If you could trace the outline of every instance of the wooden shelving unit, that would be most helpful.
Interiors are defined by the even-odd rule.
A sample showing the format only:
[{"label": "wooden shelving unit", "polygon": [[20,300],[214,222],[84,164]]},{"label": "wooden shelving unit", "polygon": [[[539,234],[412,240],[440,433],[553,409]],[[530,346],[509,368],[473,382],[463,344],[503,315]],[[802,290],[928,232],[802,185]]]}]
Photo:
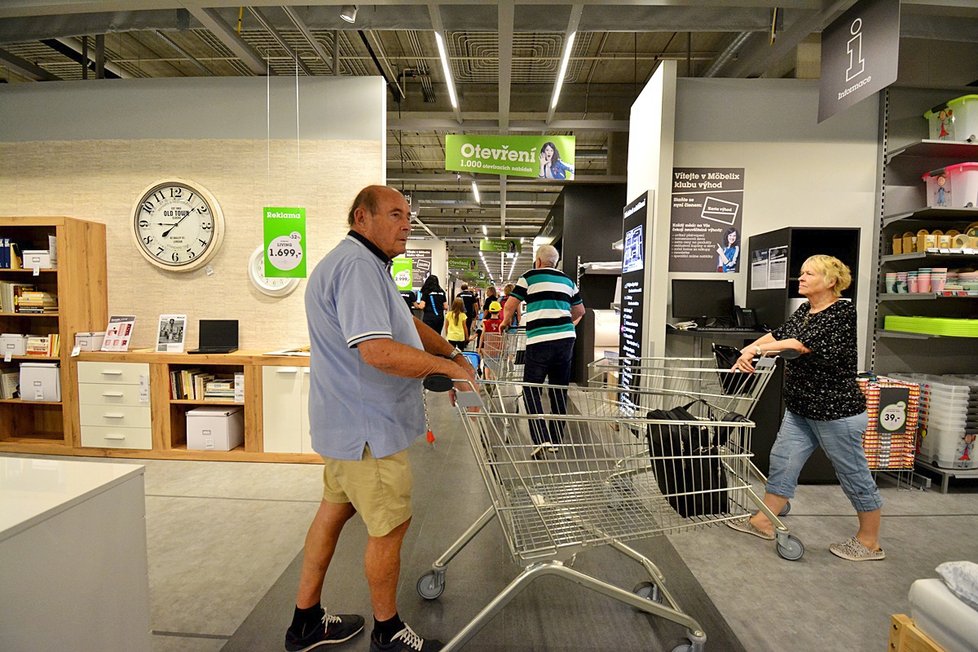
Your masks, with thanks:
[{"label": "wooden shelving unit", "polygon": [[75,369],[70,359],[71,343],[76,332],[104,329],[107,318],[106,241],[104,224],[65,217],[0,217],[0,235],[18,243],[22,249],[48,249],[48,236],[55,236],[57,245],[57,269],[40,269],[36,275],[33,269],[0,269],[0,280],[33,284],[39,289],[54,293],[58,296],[59,308],[58,313],[44,314],[0,313],[0,332],[38,335],[61,334],[60,354],[56,357],[16,356],[8,363],[0,363],[6,370],[23,362],[58,362],[62,401],[26,401],[21,399],[0,401],[0,452],[70,453],[78,443],[78,425]]}]

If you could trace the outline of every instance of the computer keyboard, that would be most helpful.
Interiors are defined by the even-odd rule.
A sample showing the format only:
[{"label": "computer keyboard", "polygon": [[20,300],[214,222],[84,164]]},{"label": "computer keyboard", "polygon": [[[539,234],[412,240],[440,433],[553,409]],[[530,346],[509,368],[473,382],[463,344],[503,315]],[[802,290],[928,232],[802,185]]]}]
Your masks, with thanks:
[{"label": "computer keyboard", "polygon": [[703,331],[737,332],[760,332],[757,328],[742,326],[710,326],[697,329]]}]

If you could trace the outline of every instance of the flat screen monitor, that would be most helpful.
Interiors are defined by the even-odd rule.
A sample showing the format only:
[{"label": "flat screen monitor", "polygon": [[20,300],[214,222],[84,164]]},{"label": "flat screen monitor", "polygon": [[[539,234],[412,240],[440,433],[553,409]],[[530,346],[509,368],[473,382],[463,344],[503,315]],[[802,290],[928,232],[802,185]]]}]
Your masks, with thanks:
[{"label": "flat screen monitor", "polygon": [[729,319],[734,313],[734,287],[732,281],[726,280],[672,279],[672,314],[675,319],[696,320]]}]

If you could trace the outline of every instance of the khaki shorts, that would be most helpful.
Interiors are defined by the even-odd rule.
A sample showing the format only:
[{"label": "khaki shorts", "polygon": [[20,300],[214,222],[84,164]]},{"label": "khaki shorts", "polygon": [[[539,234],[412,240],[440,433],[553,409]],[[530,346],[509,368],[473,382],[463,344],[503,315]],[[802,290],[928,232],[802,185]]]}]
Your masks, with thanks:
[{"label": "khaki shorts", "polygon": [[324,457],[324,483],[323,500],[335,503],[351,503],[358,512],[366,525],[369,536],[383,537],[411,517],[411,493],[413,481],[406,450],[387,457],[377,459],[372,456],[369,447],[365,446],[363,460],[343,460]]}]

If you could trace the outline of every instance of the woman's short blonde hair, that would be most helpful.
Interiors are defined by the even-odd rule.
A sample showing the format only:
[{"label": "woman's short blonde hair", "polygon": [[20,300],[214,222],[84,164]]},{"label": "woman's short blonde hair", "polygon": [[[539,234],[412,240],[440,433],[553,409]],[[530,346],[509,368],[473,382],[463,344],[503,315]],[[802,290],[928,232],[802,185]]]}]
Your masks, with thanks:
[{"label": "woman's short blonde hair", "polygon": [[832,256],[819,254],[811,256],[803,263],[802,267],[808,267],[814,272],[822,276],[827,284],[834,282],[832,289],[836,297],[841,296],[842,292],[850,286],[852,281],[851,271],[847,265],[837,258]]}]

